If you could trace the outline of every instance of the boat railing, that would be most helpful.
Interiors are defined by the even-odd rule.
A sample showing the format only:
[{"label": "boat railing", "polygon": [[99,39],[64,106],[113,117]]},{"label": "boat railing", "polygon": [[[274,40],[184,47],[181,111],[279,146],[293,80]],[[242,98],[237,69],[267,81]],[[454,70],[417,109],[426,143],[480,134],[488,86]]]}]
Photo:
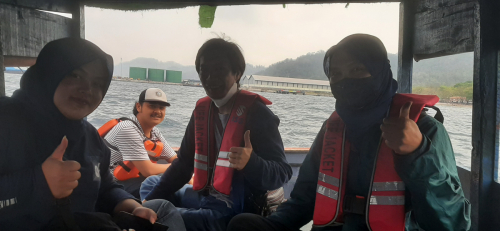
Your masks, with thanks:
[{"label": "boat railing", "polygon": [[[304,159],[308,153],[310,148],[285,148],[285,154],[288,162],[292,168],[293,172],[292,178],[290,179],[288,183],[284,185],[285,197],[288,198],[295,184],[301,166]],[[470,185],[471,175],[470,171],[462,167],[457,166],[457,170],[465,196],[468,200],[470,197]],[[179,147],[173,147],[174,151],[178,152]]]}]

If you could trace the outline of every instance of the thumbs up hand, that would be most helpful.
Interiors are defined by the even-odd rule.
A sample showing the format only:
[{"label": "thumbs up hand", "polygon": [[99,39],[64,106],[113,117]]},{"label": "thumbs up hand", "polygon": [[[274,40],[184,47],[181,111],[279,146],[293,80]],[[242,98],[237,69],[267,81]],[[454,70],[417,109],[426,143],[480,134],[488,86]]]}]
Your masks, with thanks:
[{"label": "thumbs up hand", "polygon": [[407,102],[400,110],[400,116],[397,118],[386,118],[381,126],[382,136],[385,140],[385,142],[389,148],[393,149],[395,153],[402,155],[406,155],[411,153],[415,151],[420,145],[422,141],[423,137],[420,131],[418,125],[414,121],[409,118],[410,109],[413,102]]},{"label": "thumbs up hand", "polygon": [[250,141],[250,130],[247,130],[244,135],[244,137],[245,147],[234,147],[230,148],[229,161],[231,164],[232,168],[234,168],[238,170],[242,170],[245,167],[249,160],[253,150],[252,145]]},{"label": "thumbs up hand", "polygon": [[78,185],[78,180],[81,176],[81,174],[78,170],[82,167],[79,163],[75,161],[63,161],[63,157],[66,149],[68,145],[68,140],[64,136],[60,144],[54,151],[50,157],[48,157],[42,165],[42,170],[44,174],[49,187],[53,195],[57,199],[64,198],[70,195],[73,191]]}]

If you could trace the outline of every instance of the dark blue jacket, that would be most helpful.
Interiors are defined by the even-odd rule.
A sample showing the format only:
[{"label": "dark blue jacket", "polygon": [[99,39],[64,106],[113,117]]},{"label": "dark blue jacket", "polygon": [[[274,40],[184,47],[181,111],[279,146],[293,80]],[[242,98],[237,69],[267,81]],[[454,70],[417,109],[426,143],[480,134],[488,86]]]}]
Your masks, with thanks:
[{"label": "dark blue jacket", "polygon": [[[49,223],[55,216],[58,210],[55,199],[52,195],[41,168],[42,163],[51,155],[50,151],[42,152],[40,146],[46,137],[41,125],[34,122],[27,110],[11,98],[1,98],[0,103],[0,230],[39,230]],[[82,121],[84,136],[78,140],[69,140],[69,145],[64,156],[64,160],[75,160],[81,164],[81,177],[78,185],[70,196],[70,209],[74,212],[100,212],[111,213],[116,205],[123,200],[134,198],[130,194],[124,191],[121,186],[115,183],[109,170],[110,150],[104,145],[95,128],[86,121]]]},{"label": "dark blue jacket", "polygon": [[[280,122],[277,116],[273,114],[269,108],[260,102],[256,102],[249,110],[247,121],[245,126],[245,130],[251,130],[251,141],[253,148],[253,152],[249,161],[243,170],[239,171],[235,171],[232,184],[232,198],[234,205],[234,211],[239,214],[243,209],[250,211],[249,206],[244,204],[245,198],[262,194],[269,190],[273,190],[283,186],[292,177],[292,170],[286,159],[282,140],[278,128]],[[167,170],[163,175],[160,182],[146,198],[148,200],[166,198],[174,193],[190,180],[194,171],[194,162],[195,146],[194,117],[192,116],[190,120],[180,147],[178,157]]]}]

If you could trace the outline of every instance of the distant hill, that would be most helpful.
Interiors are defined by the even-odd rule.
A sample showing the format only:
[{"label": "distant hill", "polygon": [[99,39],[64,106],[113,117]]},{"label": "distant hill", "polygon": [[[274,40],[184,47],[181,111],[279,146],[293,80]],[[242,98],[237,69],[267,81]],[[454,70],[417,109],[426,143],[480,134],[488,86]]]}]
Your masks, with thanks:
[{"label": "distant hill", "polygon": [[[413,86],[452,86],[456,84],[468,81],[472,81],[473,75],[473,53],[466,53],[456,55],[414,62],[413,77]],[[288,59],[272,64],[268,68],[257,73],[257,74],[270,76],[325,80],[327,79],[323,71],[323,62],[325,51],[319,51],[301,56],[295,59]],[[391,69],[395,78],[397,78],[397,64],[398,58],[397,54],[387,54],[391,65]]]},{"label": "distant hill", "polygon": [[[414,62],[413,67],[413,86],[424,86],[428,87],[437,86],[453,86],[456,84],[471,81],[473,80],[473,71],[474,55],[472,52],[466,53],[444,57],[436,58]],[[397,63],[397,56],[396,59],[395,63]]]},{"label": "distant hill", "polygon": [[[114,76],[118,76],[129,77],[129,68],[134,67],[153,68],[162,69],[182,71],[182,75],[183,79],[198,79],[198,75],[194,65],[185,66],[172,61],[164,62],[158,60],[153,58],[137,58],[128,62],[119,63],[114,66]],[[265,69],[265,66],[255,66],[251,64],[247,64],[246,69],[244,75],[249,75],[257,73],[257,72]]]},{"label": "distant hill", "polygon": [[245,71],[243,75],[243,76],[248,75],[250,75],[255,74],[266,69],[266,67],[259,65],[255,66],[251,64],[247,63],[246,66]]},{"label": "distant hill", "polygon": [[[414,62],[413,69],[413,85],[426,87],[445,86],[453,86],[458,83],[472,81],[473,75],[473,53],[465,53],[451,56],[431,59]],[[256,66],[247,63],[246,70],[244,75],[249,75],[254,74],[281,77],[302,78],[306,79],[327,80],[322,67],[325,51],[318,51],[301,56],[295,59],[286,59],[273,64],[268,67],[260,66]],[[137,58],[131,61],[120,64],[115,65],[114,75],[128,77],[130,67],[139,67],[165,69],[183,71],[183,79],[198,79],[198,75],[195,69],[194,65],[185,66],[171,61],[167,62],[162,62],[156,59],[150,58]],[[394,74],[394,78],[397,78],[397,62],[398,58],[397,54],[387,54],[391,65],[391,69]]]},{"label": "distant hill", "polygon": [[280,77],[301,78],[306,79],[327,80],[327,79],[323,71],[323,61],[325,53],[324,51],[318,51],[318,52],[306,54],[295,59],[287,59],[270,65],[268,68],[257,73],[259,75],[273,76]]}]

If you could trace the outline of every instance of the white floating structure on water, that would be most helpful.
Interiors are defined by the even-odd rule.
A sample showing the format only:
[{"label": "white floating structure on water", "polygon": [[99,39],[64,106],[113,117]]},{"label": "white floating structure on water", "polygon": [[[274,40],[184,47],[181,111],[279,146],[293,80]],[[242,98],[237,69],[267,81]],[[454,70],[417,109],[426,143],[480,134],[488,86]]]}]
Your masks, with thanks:
[{"label": "white floating structure on water", "polygon": [[244,76],[240,81],[241,85],[249,87],[254,87],[277,88],[295,89],[302,90],[325,91],[330,91],[330,86],[329,81],[323,80],[305,79],[295,78],[277,77],[257,75],[252,75],[248,76]]}]

